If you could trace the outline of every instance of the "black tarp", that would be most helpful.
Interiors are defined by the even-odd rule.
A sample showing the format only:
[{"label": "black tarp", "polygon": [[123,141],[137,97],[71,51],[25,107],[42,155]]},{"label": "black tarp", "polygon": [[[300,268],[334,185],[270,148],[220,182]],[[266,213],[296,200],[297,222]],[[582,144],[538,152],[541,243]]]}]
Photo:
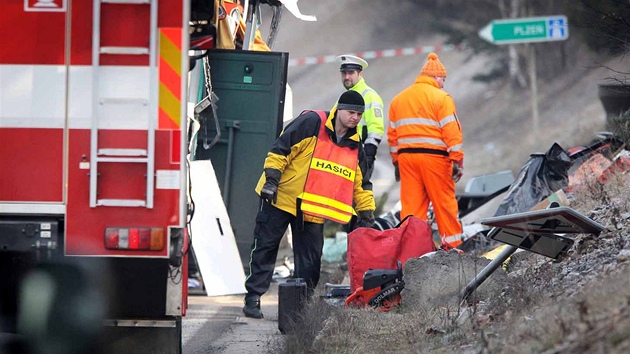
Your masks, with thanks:
[{"label": "black tarp", "polygon": [[558,190],[565,189],[568,185],[568,171],[571,166],[572,161],[567,152],[559,144],[554,143],[546,153],[537,153],[531,154],[528,160],[519,172],[515,180],[510,187],[507,195],[497,210],[494,216],[499,216],[528,211],[534,206]]}]

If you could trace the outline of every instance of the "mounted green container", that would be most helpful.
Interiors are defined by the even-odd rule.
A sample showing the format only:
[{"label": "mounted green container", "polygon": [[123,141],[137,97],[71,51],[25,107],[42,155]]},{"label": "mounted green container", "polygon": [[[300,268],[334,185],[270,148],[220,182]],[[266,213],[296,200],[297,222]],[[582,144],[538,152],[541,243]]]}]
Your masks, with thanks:
[{"label": "mounted green container", "polygon": [[195,160],[211,159],[233,230],[240,256],[244,266],[248,263],[256,215],[260,205],[260,200],[254,189],[263,169],[263,163],[272,144],[279,135],[282,129],[288,58],[288,53],[276,52],[263,52],[236,50],[213,50],[208,53],[212,89],[218,98],[216,115],[219,123],[220,135],[217,143],[206,149],[217,135],[216,123],[210,119],[203,120],[197,137],[195,153]]}]

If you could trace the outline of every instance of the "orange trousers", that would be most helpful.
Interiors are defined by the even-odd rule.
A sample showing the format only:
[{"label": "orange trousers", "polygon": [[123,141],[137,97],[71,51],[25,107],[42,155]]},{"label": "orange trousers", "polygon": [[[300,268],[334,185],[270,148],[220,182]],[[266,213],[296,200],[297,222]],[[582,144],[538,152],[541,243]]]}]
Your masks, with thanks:
[{"label": "orange trousers", "polygon": [[453,247],[457,247],[462,243],[461,239],[462,227],[458,219],[458,206],[455,193],[455,183],[452,178],[452,163],[448,157],[433,154],[419,153],[403,153],[398,156],[398,161],[400,176],[401,219],[410,214],[426,221],[429,203],[432,203],[436,222],[438,226],[438,230],[443,242],[446,242]]}]

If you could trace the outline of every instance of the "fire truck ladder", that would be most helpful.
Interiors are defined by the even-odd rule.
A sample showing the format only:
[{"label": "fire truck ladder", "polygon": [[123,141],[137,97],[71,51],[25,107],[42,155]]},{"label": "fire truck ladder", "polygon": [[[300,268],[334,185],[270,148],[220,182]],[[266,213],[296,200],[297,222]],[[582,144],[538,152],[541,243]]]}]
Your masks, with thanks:
[{"label": "fire truck ladder", "polygon": [[[93,114],[91,130],[90,199],[90,207],[105,206],[140,207],[153,208],[154,197],[155,141],[155,135],[157,111],[157,34],[158,0],[93,0],[93,26],[92,49],[93,81]],[[101,54],[114,55],[149,55],[149,98],[124,98],[102,97],[99,91],[100,59]],[[149,110],[147,132],[147,149],[129,148],[100,148],[98,144],[99,130],[99,118],[102,108],[107,105],[148,106]],[[150,32],[149,47],[111,46],[101,46],[101,6],[104,2],[114,6],[120,4],[150,6]],[[146,199],[99,199],[97,186],[98,180],[98,166],[99,162],[118,163],[146,163]]]}]

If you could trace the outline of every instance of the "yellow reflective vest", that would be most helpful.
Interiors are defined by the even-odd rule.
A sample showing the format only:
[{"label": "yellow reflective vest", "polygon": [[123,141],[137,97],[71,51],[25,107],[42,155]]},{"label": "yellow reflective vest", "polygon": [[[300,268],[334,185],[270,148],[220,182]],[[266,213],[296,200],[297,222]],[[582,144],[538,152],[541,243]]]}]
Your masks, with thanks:
[{"label": "yellow reflective vest", "polygon": [[350,221],[354,213],[352,202],[353,187],[358,161],[359,149],[350,149],[339,146],[328,135],[325,124],[326,120],[325,111],[316,111],[322,121],[317,142],[312,157],[303,193],[300,194],[297,208],[305,214],[326,219],[338,223],[345,224]]},{"label": "yellow reflective vest", "polygon": [[[350,90],[360,93],[364,99],[365,105],[365,110],[363,113],[362,118],[357,127],[357,131],[363,144],[372,144],[378,147],[384,135],[384,105],[382,100],[376,91],[366,84],[364,78],[361,78]],[[336,109],[336,103],[334,107]]]}]

